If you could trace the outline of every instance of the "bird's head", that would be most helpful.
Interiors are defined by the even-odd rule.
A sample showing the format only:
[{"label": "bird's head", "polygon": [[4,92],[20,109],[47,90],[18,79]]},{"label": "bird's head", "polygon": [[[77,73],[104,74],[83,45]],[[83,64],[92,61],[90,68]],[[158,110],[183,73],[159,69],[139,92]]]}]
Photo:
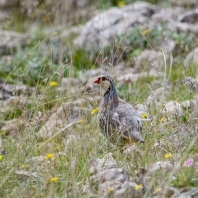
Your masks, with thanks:
[{"label": "bird's head", "polygon": [[108,89],[112,86],[113,80],[110,76],[106,75],[102,75],[100,76],[93,82],[99,84],[103,90],[104,89],[106,91]]}]

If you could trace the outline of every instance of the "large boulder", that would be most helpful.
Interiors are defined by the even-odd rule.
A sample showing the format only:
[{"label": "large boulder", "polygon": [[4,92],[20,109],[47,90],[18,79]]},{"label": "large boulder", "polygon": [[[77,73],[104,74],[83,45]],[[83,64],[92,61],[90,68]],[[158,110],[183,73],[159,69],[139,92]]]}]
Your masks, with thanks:
[{"label": "large boulder", "polygon": [[157,11],[157,7],[148,3],[144,2],[135,2],[135,3],[119,8],[111,8],[97,15],[87,22],[82,32],[79,37],[75,40],[75,44],[88,50],[98,50],[107,45],[112,41],[115,36],[119,36],[129,31],[135,27],[135,25],[141,26],[142,25],[146,25],[150,19],[152,15]]}]

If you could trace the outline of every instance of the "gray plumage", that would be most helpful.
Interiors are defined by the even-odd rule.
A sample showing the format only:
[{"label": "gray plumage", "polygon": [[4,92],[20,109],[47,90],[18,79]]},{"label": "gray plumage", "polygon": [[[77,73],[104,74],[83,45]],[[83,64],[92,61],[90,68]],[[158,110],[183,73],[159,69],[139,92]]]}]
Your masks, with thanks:
[{"label": "gray plumage", "polygon": [[111,142],[115,143],[120,146],[124,145],[127,142],[132,142],[132,140],[138,140],[142,142],[144,142],[144,140],[141,134],[142,132],[142,124],[141,120],[136,113],[135,108],[134,110],[133,106],[119,98],[119,97],[116,91],[113,79],[110,76],[104,75],[97,77],[99,78],[93,82],[95,83],[102,84],[103,82],[108,81],[109,83],[109,87],[105,93],[103,98],[101,101],[99,108],[98,118],[99,122],[99,126],[101,129],[103,133]]}]

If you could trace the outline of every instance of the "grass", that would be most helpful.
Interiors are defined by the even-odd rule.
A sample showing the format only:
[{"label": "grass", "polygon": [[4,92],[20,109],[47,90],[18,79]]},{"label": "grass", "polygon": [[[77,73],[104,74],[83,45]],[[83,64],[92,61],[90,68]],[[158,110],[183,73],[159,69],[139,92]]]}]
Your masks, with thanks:
[{"label": "grass", "polygon": [[[59,94],[54,88],[44,84],[41,88],[44,99],[39,101],[35,96],[29,105],[25,104],[18,109],[17,106],[10,105],[11,109],[2,116],[5,121],[14,119],[23,120],[25,121],[14,134],[10,134],[2,137],[4,141],[3,147],[6,153],[0,161],[1,177],[1,184],[0,197],[24,197],[28,196],[35,197],[46,197],[52,195],[55,197],[75,197],[80,195],[80,197],[88,197],[93,196],[88,187],[89,181],[89,161],[93,159],[100,158],[109,152],[112,152],[114,157],[119,163],[121,167],[129,167],[125,170],[130,174],[132,178],[136,178],[135,172],[144,166],[147,170],[150,165],[158,161],[162,161],[166,160],[164,156],[168,153],[172,154],[171,160],[176,161],[181,160],[181,163],[190,156],[198,152],[198,147],[194,145],[189,149],[189,144],[194,138],[187,135],[185,138],[180,136],[180,132],[184,127],[189,131],[193,129],[197,122],[193,121],[193,117],[189,114],[185,124],[181,118],[171,118],[164,123],[160,123],[157,119],[153,119],[152,126],[149,122],[144,124],[144,135],[147,142],[143,145],[136,143],[141,152],[141,157],[137,151],[130,154],[127,158],[123,156],[115,146],[110,144],[100,133],[97,124],[97,115],[91,116],[92,107],[88,101],[79,107],[85,108],[87,113],[77,119],[83,119],[84,123],[77,123],[55,136],[48,140],[39,140],[37,137],[38,130],[51,114],[52,108],[58,108],[62,102],[60,99]],[[152,188],[167,186],[184,187],[197,186],[197,171],[191,168],[181,168],[180,171],[173,171],[174,180],[169,172],[159,171],[152,174],[153,181]],[[154,78],[144,78],[132,84],[133,96],[128,95],[129,86],[126,84],[122,89],[118,91],[121,96],[129,102],[133,103],[138,102],[143,102],[149,94],[148,84],[153,82]],[[177,99],[181,103],[184,99],[192,98],[192,94],[187,94],[182,86],[176,86],[171,91],[169,100]],[[173,82],[179,79],[177,69],[179,68],[173,68],[169,79]],[[164,142],[165,146],[158,148],[154,148],[154,144],[158,141]],[[170,140],[176,136],[182,145],[176,146],[176,142]],[[25,170],[30,174],[36,173],[37,177],[29,176],[25,176]],[[66,142],[71,135],[76,137],[66,145]],[[43,156],[41,162],[35,159],[31,160],[32,157],[38,157]],[[55,154],[51,159],[45,158],[49,154]],[[41,122],[36,118],[41,112]],[[23,171],[23,175],[16,174],[19,170]],[[159,111],[151,116],[160,116]],[[29,114],[29,118],[25,118],[25,114]],[[70,97],[69,93],[63,97]],[[70,99],[65,99],[64,103]],[[42,120],[43,115],[46,119]]]},{"label": "grass", "polygon": [[[56,89],[61,83],[61,77],[73,77],[80,78],[79,71],[88,69],[97,68],[101,65],[97,63],[97,53],[91,58],[91,54],[87,53],[81,49],[74,49],[72,45],[69,53],[62,51],[64,58],[59,61],[59,57],[55,57],[56,53],[63,44],[57,40],[53,43],[54,35],[47,36],[39,32],[31,41],[27,48],[19,49],[13,55],[15,65],[0,71],[1,76],[12,84],[21,82],[35,88],[27,97],[27,102],[11,103],[6,103],[6,108],[2,107],[5,103],[1,101],[1,109],[0,121],[4,123],[11,122],[10,129],[2,128],[0,132],[3,143],[0,160],[0,197],[86,197],[98,197],[97,192],[94,196],[89,186],[90,174],[90,161],[95,159],[104,157],[107,153],[112,152],[115,159],[118,163],[130,176],[134,182],[139,182],[137,175],[142,167],[148,170],[154,163],[167,160],[182,166],[168,171],[160,170],[147,174],[151,178],[148,182],[151,186],[146,186],[146,193],[152,196],[154,189],[172,186],[178,188],[189,188],[198,186],[198,172],[196,167],[183,167],[183,161],[197,154],[198,150],[196,133],[197,117],[188,109],[184,109],[182,116],[163,116],[160,111],[164,104],[157,106],[154,102],[148,109],[152,118],[151,122],[144,122],[143,132],[146,144],[135,143],[138,149],[126,156],[122,154],[116,146],[110,143],[100,132],[97,122],[97,114],[91,115],[91,111],[98,106],[98,101],[91,101],[95,96],[79,92],[83,86],[76,85],[76,94],[71,94],[70,89],[65,91],[64,94]],[[124,47],[116,43],[106,48],[103,55],[112,63],[111,68],[115,69],[112,65],[123,59],[127,64],[132,57],[148,47],[148,43],[155,47],[161,38],[162,30],[154,30],[146,36],[147,40],[142,40],[142,35],[137,32],[130,35],[127,43],[128,49],[126,57],[124,57]],[[166,65],[166,71],[165,80],[169,80],[172,86],[166,98],[166,102],[173,100],[180,102],[193,98],[194,94],[181,85],[180,80],[186,76],[196,76],[197,68],[194,64],[186,68],[182,66],[180,57],[180,61],[172,66]],[[64,103],[75,103],[78,98],[86,98],[86,102],[75,105],[82,111],[78,116],[76,123],[72,123],[75,119],[68,119],[67,110],[63,116],[64,125],[54,130],[54,135],[47,138],[39,138],[39,131],[55,111]],[[118,93],[123,99],[132,104],[144,103],[146,98],[151,94],[152,83],[157,80],[163,85],[163,77],[144,77],[133,83],[129,82],[118,88]],[[184,45],[190,41],[183,35],[173,33],[169,36],[177,38],[177,50],[174,56],[184,55],[186,53],[179,45]],[[57,82],[57,86],[50,86],[51,81]],[[134,47],[137,51],[134,54]],[[161,121],[162,116],[165,121]]]}]

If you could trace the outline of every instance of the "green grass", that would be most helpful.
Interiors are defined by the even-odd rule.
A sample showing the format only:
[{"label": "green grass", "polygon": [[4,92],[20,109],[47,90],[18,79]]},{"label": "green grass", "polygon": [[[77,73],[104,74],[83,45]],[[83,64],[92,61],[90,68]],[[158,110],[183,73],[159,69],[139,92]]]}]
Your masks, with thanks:
[{"label": "green grass", "polygon": [[[37,133],[39,128],[51,114],[50,112],[40,124],[36,117],[37,113],[41,111],[43,116],[52,108],[58,108],[62,102],[57,95],[60,93],[45,85],[41,88],[44,99],[40,101],[35,97],[29,105],[23,107],[20,111],[13,105],[11,109],[3,115],[4,120],[11,120],[15,118],[26,120],[26,123],[19,127],[18,131],[14,135],[2,136],[4,140],[3,148],[5,149],[6,153],[0,161],[1,179],[1,197],[24,197],[28,196],[35,197],[46,197],[51,194],[55,197],[80,197],[91,197],[91,191],[86,187],[89,183],[89,161],[93,159],[100,158],[109,152],[112,152],[114,157],[122,167],[128,167],[126,170],[137,183],[135,171],[143,167],[148,169],[150,165],[158,161],[169,160],[164,157],[169,152],[174,156],[170,160],[176,161],[181,160],[181,163],[190,156],[198,152],[198,146],[193,146],[188,152],[189,142],[193,137],[188,136],[182,139],[179,134],[183,125],[190,130],[198,123],[187,113],[187,120],[183,121],[185,118],[169,118],[164,124],[155,118],[151,125],[150,122],[146,122],[143,129],[146,142],[142,145],[136,143],[138,148],[141,152],[141,157],[138,152],[131,153],[128,157],[123,156],[115,146],[110,144],[100,133],[97,123],[97,115],[91,116],[91,110],[95,107],[91,107],[89,101],[79,106],[82,108],[87,108],[88,112],[81,117],[85,121],[82,124],[78,123],[72,126],[65,132],[61,133],[47,142],[37,138]],[[151,175],[153,179],[152,188],[167,186],[172,186],[180,188],[185,187],[197,186],[197,171],[191,168],[181,168],[181,170],[173,173],[175,179],[170,178],[169,172],[158,171]],[[147,85],[153,82],[154,78],[143,78],[132,84],[133,95],[128,94],[129,88],[128,84],[117,91],[124,99],[133,104],[137,102],[142,103],[150,92]],[[186,99],[194,97],[190,93],[186,95],[186,90],[180,85],[176,85],[171,91],[169,100],[177,99],[177,101],[181,102]],[[177,73],[178,67],[173,67],[171,71],[170,80],[173,83],[181,77],[180,73]],[[28,171],[30,174],[36,172],[37,178],[26,176],[20,176],[15,173],[19,170]],[[66,150],[65,145],[69,134],[78,137],[73,141],[71,141]],[[172,139],[175,135],[179,137],[181,145],[177,147]],[[155,149],[154,144],[158,141],[163,141],[165,145]],[[35,160],[29,161],[32,157],[37,157],[44,156],[44,159],[40,162]],[[50,153],[54,154],[53,159],[45,159],[45,156]],[[56,182],[49,182],[50,178],[58,177]],[[152,116],[159,116],[161,112],[157,111]],[[25,118],[26,112],[30,115],[29,119]],[[63,102],[70,101],[66,98]],[[188,70],[189,75],[193,74]]]},{"label": "green grass", "polygon": [[[81,78],[79,72],[84,70],[98,68],[102,65],[97,62],[98,52],[87,53],[82,49],[77,49],[71,44],[70,48],[64,41],[55,40],[54,35],[47,35],[41,29],[30,41],[29,45],[25,48],[18,49],[13,55],[14,65],[1,65],[0,75],[9,83],[16,84],[22,83],[35,88],[28,96],[26,103],[5,103],[0,100],[1,107],[0,126],[15,119],[9,130],[0,129],[0,136],[3,141],[3,145],[0,155],[3,159],[0,159],[0,197],[33,197],[37,198],[44,197],[98,197],[97,192],[94,196],[89,188],[90,172],[90,161],[104,157],[107,153],[112,152],[115,159],[121,167],[129,174],[133,181],[138,183],[137,173],[143,168],[149,170],[151,165],[156,162],[168,160],[181,165],[178,169],[167,171],[159,170],[153,173],[149,173],[151,189],[146,189],[148,194],[152,197],[152,192],[157,188],[169,187],[184,188],[190,188],[198,185],[198,170],[194,167],[183,167],[183,162],[198,152],[196,129],[197,124],[197,118],[189,109],[185,109],[182,116],[165,116],[160,113],[164,104],[156,105],[155,101],[148,109],[152,122],[144,122],[143,133],[145,140],[145,144],[135,143],[138,149],[126,156],[114,145],[110,143],[100,132],[97,122],[97,115],[91,115],[91,111],[98,106],[97,101],[88,102],[92,96],[79,92],[84,85],[75,86],[76,93],[71,95],[70,89],[63,92],[57,90],[63,77],[72,77]],[[176,32],[169,32],[168,37],[176,41],[176,49],[172,56],[179,58],[172,66],[168,65],[165,77],[169,82],[171,87],[166,97],[166,102],[173,100],[180,102],[194,98],[194,94],[179,82],[186,76],[197,76],[197,65],[190,65],[186,69],[181,63],[186,52],[184,46],[188,44],[189,49],[193,48],[196,42],[192,43],[190,37]],[[107,57],[107,62],[112,64],[110,69],[113,69],[118,60],[122,60],[128,65],[134,57],[144,50],[157,46],[160,40],[164,38],[164,29],[154,29],[146,34],[144,39],[139,30],[134,30],[130,35],[123,35],[122,43],[117,42],[105,48],[100,57]],[[58,129],[53,130],[56,135],[44,139],[39,136],[38,132],[56,110],[65,102],[74,102],[79,98],[87,98],[86,102],[76,105],[83,112],[78,119],[83,121],[72,125],[63,132]],[[164,77],[143,77],[134,82],[124,82],[122,87],[118,87],[118,92],[121,98],[132,104],[143,103],[151,93],[150,87],[154,89],[153,82],[157,80],[163,85]],[[109,7],[118,3],[115,1],[103,2],[99,6]],[[20,31],[23,24],[20,20],[12,29]],[[66,121],[69,112],[64,111],[65,125],[59,128],[69,125],[72,121]],[[50,86],[50,81],[58,82],[56,87]],[[66,46],[69,51],[60,51],[61,46]],[[25,171],[29,174],[36,174],[36,177],[24,175]],[[173,154],[171,158],[164,158],[167,153]],[[45,157],[49,154],[54,154],[51,160]],[[50,182],[50,178],[57,178],[57,181]],[[62,59],[57,54],[57,52],[63,53]],[[23,175],[19,175],[16,171],[23,171]],[[124,49],[127,45],[127,51],[123,54]],[[152,1],[152,3],[160,3],[160,1]],[[156,147],[157,142],[163,143]],[[160,121],[163,116],[164,122]]]}]

